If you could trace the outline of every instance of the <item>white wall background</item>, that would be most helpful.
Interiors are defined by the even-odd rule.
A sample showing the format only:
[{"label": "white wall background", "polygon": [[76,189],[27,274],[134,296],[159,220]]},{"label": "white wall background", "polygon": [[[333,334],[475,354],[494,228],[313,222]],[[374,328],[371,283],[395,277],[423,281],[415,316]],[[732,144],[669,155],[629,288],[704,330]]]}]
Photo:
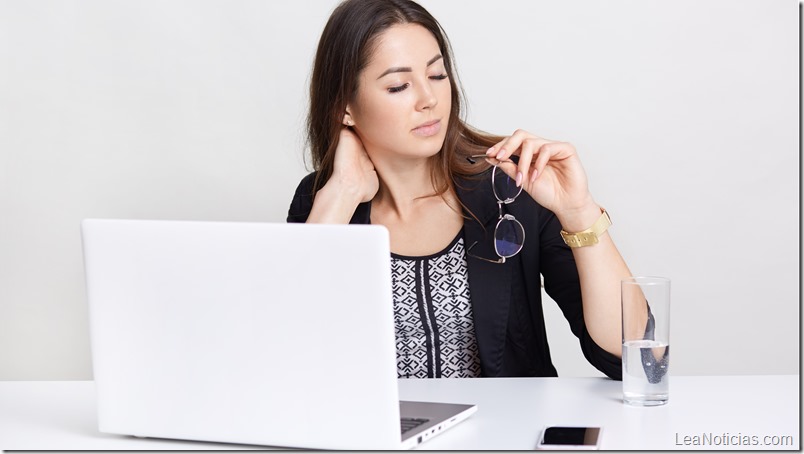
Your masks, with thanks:
[{"label": "white wall background", "polygon": [[[549,138],[571,141],[580,151],[596,200],[610,211],[614,222],[611,232],[634,273],[668,276],[673,280],[673,373],[681,375],[799,373],[800,174],[799,137],[799,5],[794,0],[535,0],[462,1],[422,0],[451,37],[461,77],[469,99],[469,121],[482,129],[505,135],[520,127]],[[317,39],[335,1],[200,0],[164,1],[106,0],[7,0],[0,3],[0,380],[86,380],[92,377],[79,224],[84,217],[104,217],[282,222],[297,182],[306,172],[302,155],[307,80]],[[553,355],[561,376],[593,374],[556,308],[547,308]]]}]

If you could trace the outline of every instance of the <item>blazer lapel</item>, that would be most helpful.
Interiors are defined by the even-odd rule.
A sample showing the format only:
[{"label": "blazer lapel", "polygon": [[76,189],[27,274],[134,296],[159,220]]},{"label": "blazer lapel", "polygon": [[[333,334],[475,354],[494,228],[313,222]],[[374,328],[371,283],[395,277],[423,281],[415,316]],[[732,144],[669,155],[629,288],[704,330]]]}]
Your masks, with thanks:
[{"label": "blazer lapel", "polygon": [[511,294],[512,269],[516,262],[515,260],[500,264],[485,261],[472,256],[494,259],[499,258],[494,250],[493,237],[498,215],[496,200],[491,189],[490,176],[483,172],[478,180],[459,180],[456,185],[457,196],[468,210],[476,216],[465,212],[466,217],[463,230],[467,254],[468,277],[475,329],[483,375],[488,376],[497,376],[502,372],[503,360]]}]

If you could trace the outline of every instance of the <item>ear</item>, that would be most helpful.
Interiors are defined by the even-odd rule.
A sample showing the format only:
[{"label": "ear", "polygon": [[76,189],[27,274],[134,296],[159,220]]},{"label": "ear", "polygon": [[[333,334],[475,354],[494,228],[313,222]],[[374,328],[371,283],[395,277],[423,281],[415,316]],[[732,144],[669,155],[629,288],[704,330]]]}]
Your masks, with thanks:
[{"label": "ear", "polygon": [[355,123],[349,111],[348,106],[341,122],[345,125],[350,127],[355,125]]}]

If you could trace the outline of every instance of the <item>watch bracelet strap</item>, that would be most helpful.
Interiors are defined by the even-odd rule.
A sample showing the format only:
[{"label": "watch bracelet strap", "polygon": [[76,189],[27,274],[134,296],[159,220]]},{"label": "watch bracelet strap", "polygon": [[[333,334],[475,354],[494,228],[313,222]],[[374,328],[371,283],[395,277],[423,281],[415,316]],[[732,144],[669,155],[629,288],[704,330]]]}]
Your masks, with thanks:
[{"label": "watch bracelet strap", "polygon": [[590,228],[580,232],[575,233],[571,233],[561,230],[561,235],[565,243],[572,248],[582,247],[597,244],[601,235],[612,225],[610,218],[607,212],[604,208],[601,208],[601,215]]}]

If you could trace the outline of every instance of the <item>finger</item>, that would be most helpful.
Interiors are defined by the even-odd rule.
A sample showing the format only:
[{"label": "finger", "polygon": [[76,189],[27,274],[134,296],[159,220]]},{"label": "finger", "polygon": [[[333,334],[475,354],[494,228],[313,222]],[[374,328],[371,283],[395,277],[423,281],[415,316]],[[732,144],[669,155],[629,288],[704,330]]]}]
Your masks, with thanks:
[{"label": "finger", "polygon": [[524,140],[520,148],[518,167],[518,174],[516,177],[520,187],[522,182],[532,180],[531,174],[533,170],[532,165],[533,160],[542,146],[551,142],[541,138],[529,138]]},{"label": "finger", "polygon": [[550,158],[550,151],[551,147],[547,146],[551,144],[545,144],[539,148],[538,153],[534,162],[534,166],[532,174],[530,177],[529,181],[531,184],[535,182],[537,178],[541,175]]},{"label": "finger", "polygon": [[501,146],[505,141],[505,139],[490,147],[486,152],[486,154],[488,157],[493,159],[496,155],[498,151]]},{"label": "finger", "polygon": [[509,160],[510,161],[497,161],[496,166],[504,172],[510,178],[515,180],[517,176],[518,171],[518,167],[514,162]]},{"label": "finger", "polygon": [[521,129],[517,129],[514,133],[502,140],[499,144],[495,146],[495,150],[494,157],[501,161],[505,161],[506,159],[517,151],[525,138],[527,133]]},{"label": "finger", "polygon": [[556,161],[566,159],[574,153],[574,148],[571,144],[564,142],[550,142],[542,145],[539,149],[533,167],[533,173],[530,178],[530,182],[533,183],[542,173],[551,160],[555,160]]},{"label": "finger", "polygon": [[501,164],[502,162],[493,157],[489,157],[485,158],[486,162],[493,166],[497,166]]},{"label": "finger", "polygon": [[536,137],[526,131],[519,129],[517,129],[512,135],[507,137],[493,147],[492,148],[494,151],[490,154],[494,156],[499,160],[503,161],[507,159],[518,151],[522,143],[525,139],[534,137]]},{"label": "finger", "polygon": [[[528,181],[528,178],[532,171],[532,162],[540,147],[545,144],[551,141],[541,138],[535,136],[531,136],[523,140],[516,151],[512,154],[518,156],[518,160],[513,162],[507,158],[505,162],[509,164],[500,166],[511,178],[517,180],[517,186],[521,186],[523,182]],[[514,142],[508,141],[509,145]]]}]

